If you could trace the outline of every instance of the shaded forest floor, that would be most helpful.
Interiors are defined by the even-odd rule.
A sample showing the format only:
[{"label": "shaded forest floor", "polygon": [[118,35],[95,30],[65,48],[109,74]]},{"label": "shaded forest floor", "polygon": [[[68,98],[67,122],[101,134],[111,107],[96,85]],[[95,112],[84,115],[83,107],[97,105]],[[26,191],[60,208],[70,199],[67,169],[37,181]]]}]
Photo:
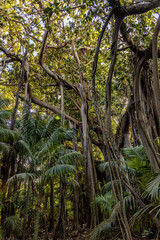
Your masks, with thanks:
[{"label": "shaded forest floor", "polygon": [[[90,229],[86,228],[80,228],[79,231],[74,230],[73,231],[71,227],[68,227],[66,233],[66,240],[85,240],[89,239]],[[99,238],[101,240],[123,240],[122,233],[121,235],[120,229],[115,227],[103,237]],[[139,232],[134,232],[133,234],[132,232],[133,240],[160,240],[160,234],[159,237],[152,237],[154,236],[146,237],[142,237],[142,234],[138,233]],[[38,240],[52,240],[53,238],[53,233],[48,233],[46,236],[46,232],[45,230],[41,230],[39,233]],[[33,237],[32,235],[30,239],[29,237],[29,240],[34,238]],[[61,239],[56,239],[59,240]]]}]

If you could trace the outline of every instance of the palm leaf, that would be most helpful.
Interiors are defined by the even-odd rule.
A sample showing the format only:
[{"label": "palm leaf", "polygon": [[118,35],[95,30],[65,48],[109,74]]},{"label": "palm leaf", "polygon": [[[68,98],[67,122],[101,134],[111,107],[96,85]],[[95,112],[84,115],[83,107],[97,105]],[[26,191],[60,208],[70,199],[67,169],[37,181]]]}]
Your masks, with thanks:
[{"label": "palm leaf", "polygon": [[57,177],[55,176],[60,176],[62,177],[66,175],[66,174],[73,173],[77,170],[76,169],[73,165],[64,164],[60,164],[62,165],[57,165],[49,169],[45,172],[45,176],[47,177],[55,175],[53,176]]},{"label": "palm leaf", "polygon": [[0,109],[7,109],[5,108],[9,105],[10,101],[9,99],[5,98],[4,97],[1,93],[0,98]]},{"label": "palm leaf", "polygon": [[11,115],[12,114],[11,111],[7,110],[0,110],[0,118],[1,120],[5,120],[9,118]]},{"label": "palm leaf", "polygon": [[23,112],[22,118],[21,121],[21,129],[23,137],[31,144],[33,143],[33,139],[36,127],[35,123],[32,118],[32,115],[30,111],[27,107],[24,107]]},{"label": "palm leaf", "polygon": [[73,140],[71,139],[75,138],[75,134],[74,131],[68,130],[64,129],[66,128],[60,127],[59,128],[55,130],[53,134],[51,134],[51,135],[47,140],[44,146],[40,152],[39,151],[39,156],[43,155],[49,152],[56,146],[57,146],[63,142],[63,141],[68,140]]},{"label": "palm leaf", "polygon": [[101,239],[102,232],[103,233],[104,233],[110,230],[111,230],[112,226],[116,225],[115,224],[115,216],[111,215],[109,218],[103,221],[95,228],[93,230],[90,234],[89,237],[90,240],[96,240]]},{"label": "palm leaf", "polygon": [[8,154],[11,148],[10,145],[9,145],[6,143],[0,142],[0,152],[2,152],[4,154]]},{"label": "palm leaf", "polygon": [[4,128],[0,126],[0,136],[1,142],[3,142],[7,143],[16,139],[19,135],[19,133],[15,131],[11,130],[7,128]]},{"label": "palm leaf", "polygon": [[11,216],[7,217],[4,221],[4,227],[7,233],[9,233],[9,235],[13,235],[12,234],[16,235],[20,235],[22,232],[22,222],[20,218],[16,216]]},{"label": "palm leaf", "polygon": [[94,204],[98,205],[109,214],[111,213],[112,207],[115,201],[114,202],[113,194],[110,192],[109,192],[104,195],[102,195],[95,197],[94,201],[91,203]]},{"label": "palm leaf", "polygon": [[60,157],[59,158],[57,162],[59,164],[65,164],[76,165],[80,165],[82,162],[84,158],[82,154],[78,152],[74,151],[70,152]]},{"label": "palm leaf", "polygon": [[32,153],[29,146],[26,142],[22,140],[18,140],[15,144],[15,149],[19,152],[23,154],[27,154],[31,156],[32,156]]},{"label": "palm leaf", "polygon": [[146,205],[140,209],[132,216],[131,221],[131,226],[133,227],[136,221],[138,221],[139,217],[140,218],[145,214],[146,214],[147,211],[150,211],[148,210],[154,206],[154,204],[152,203],[147,205]]},{"label": "palm leaf", "polygon": [[150,196],[152,200],[153,199],[160,199],[160,174],[158,174],[152,181],[147,184],[147,187],[143,195],[145,197]]},{"label": "palm leaf", "polygon": [[58,118],[55,116],[51,118],[48,123],[46,127],[43,131],[42,133],[42,137],[45,138],[50,137],[53,132],[57,130],[56,129],[60,127],[60,118]]},{"label": "palm leaf", "polygon": [[80,189],[80,186],[77,180],[76,180],[72,177],[68,178],[67,178],[66,182],[65,180],[66,183],[69,187],[71,191],[74,191],[76,189]]},{"label": "palm leaf", "polygon": [[36,174],[32,173],[20,173],[16,174],[8,179],[7,184],[11,184],[16,180],[18,180],[26,182],[27,180],[36,178]]}]

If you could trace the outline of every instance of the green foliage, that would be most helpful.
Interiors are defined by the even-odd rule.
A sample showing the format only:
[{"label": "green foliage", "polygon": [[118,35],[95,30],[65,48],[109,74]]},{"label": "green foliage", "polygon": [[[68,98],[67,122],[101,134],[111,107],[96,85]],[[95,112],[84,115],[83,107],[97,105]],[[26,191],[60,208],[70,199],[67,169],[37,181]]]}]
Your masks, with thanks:
[{"label": "green foliage", "polygon": [[60,176],[62,178],[67,174],[74,173],[76,170],[75,166],[66,164],[60,164],[62,165],[57,165],[49,169],[45,172],[45,176],[47,177],[52,176],[50,177],[54,176],[57,177],[55,176]]},{"label": "green foliage", "polygon": [[8,119],[11,115],[11,111],[7,110],[0,110],[0,124],[4,124],[4,120]]},{"label": "green foliage", "polygon": [[7,234],[9,234],[9,236],[12,236],[17,237],[21,235],[22,233],[22,223],[20,218],[16,216],[10,216],[6,218],[4,222],[4,228]]},{"label": "green foliage", "polygon": [[123,152],[125,155],[126,160],[125,163],[128,167],[128,173],[132,175],[133,177],[133,171],[131,171],[132,169],[135,171],[134,174],[136,180],[141,190],[145,190],[146,188],[147,183],[150,182],[153,177],[153,173],[147,156],[144,150],[143,146],[137,146],[133,148],[127,148],[123,149]]},{"label": "green foliage", "polygon": [[9,151],[10,153],[11,148],[9,144],[2,142],[0,142],[0,150],[3,154],[8,155]]},{"label": "green foliage", "polygon": [[160,202],[160,174],[156,174],[158,175],[156,176],[148,183],[145,191],[143,195],[143,196],[147,197],[148,195],[151,199],[152,200],[159,200]]},{"label": "green foliage", "polygon": [[102,233],[103,235],[107,232],[112,230],[111,229],[115,224],[115,220],[111,218],[108,219],[103,221],[95,228],[94,229],[89,236],[89,239],[92,240],[96,240],[101,239]]},{"label": "green foliage", "polygon": [[56,162],[59,164],[66,164],[77,165],[75,166],[81,165],[84,159],[82,154],[78,152],[74,151],[67,153],[64,155],[59,157],[59,158]]},{"label": "green foliage", "polygon": [[15,140],[19,137],[19,133],[15,131],[11,130],[6,127],[6,128],[0,126],[0,138],[2,142],[6,143],[10,143],[10,142]]},{"label": "green foliage", "polygon": [[30,179],[34,180],[32,179],[36,178],[36,174],[32,173],[19,173],[14,175],[8,179],[7,184],[11,184],[15,181],[17,181],[17,180],[26,182],[27,181]]}]

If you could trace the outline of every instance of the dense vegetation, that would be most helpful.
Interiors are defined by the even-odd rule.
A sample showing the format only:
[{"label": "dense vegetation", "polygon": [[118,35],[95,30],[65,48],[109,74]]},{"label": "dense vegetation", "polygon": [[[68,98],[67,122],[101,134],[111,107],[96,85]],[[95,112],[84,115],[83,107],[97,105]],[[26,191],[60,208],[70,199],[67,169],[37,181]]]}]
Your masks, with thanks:
[{"label": "dense vegetation", "polygon": [[160,55],[160,40],[159,35],[160,27],[159,0],[146,1],[130,0],[110,0],[106,1],[98,0],[53,0],[1,0],[0,5],[0,58],[1,62],[0,75],[0,160],[1,171],[0,188],[0,206],[1,220],[0,235],[1,239],[54,239],[81,239],[86,238],[93,239],[137,239],[136,235],[145,239],[149,237],[159,239],[160,235],[160,96],[159,77],[160,67],[158,59]]}]

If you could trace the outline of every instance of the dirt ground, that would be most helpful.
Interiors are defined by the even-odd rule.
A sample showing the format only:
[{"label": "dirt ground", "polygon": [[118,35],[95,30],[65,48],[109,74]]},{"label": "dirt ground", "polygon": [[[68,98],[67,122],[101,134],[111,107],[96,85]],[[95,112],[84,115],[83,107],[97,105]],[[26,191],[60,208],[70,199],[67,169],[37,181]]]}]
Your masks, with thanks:
[{"label": "dirt ground", "polygon": [[[90,229],[84,228],[80,228],[79,231],[74,230],[74,231],[69,228],[70,229],[66,229],[66,239],[64,240],[85,240],[89,239]],[[106,236],[100,238],[102,239],[99,240],[125,240],[122,237],[122,235],[119,229],[116,228],[106,234]],[[134,240],[160,240],[160,235],[155,237],[152,236],[148,237],[142,237],[142,235],[136,231],[132,233],[133,239]],[[39,235],[38,240],[52,240],[53,237],[52,233],[49,233],[47,237],[44,230],[43,232],[39,233]]]}]

